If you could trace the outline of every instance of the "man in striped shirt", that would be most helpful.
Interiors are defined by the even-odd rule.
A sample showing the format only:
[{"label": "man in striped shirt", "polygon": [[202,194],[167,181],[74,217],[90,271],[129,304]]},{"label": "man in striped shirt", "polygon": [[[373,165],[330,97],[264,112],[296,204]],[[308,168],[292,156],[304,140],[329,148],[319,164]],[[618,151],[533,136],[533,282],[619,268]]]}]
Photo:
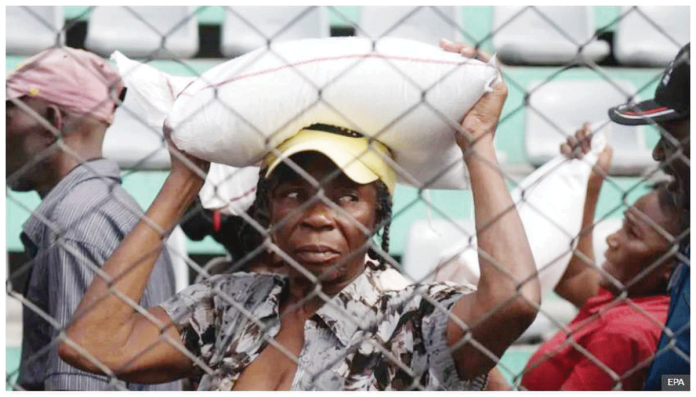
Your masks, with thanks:
[{"label": "man in striped shirt", "polygon": [[[127,384],[113,377],[99,376],[80,371],[64,362],[58,356],[55,341],[66,326],[96,271],[110,255],[125,235],[136,225],[142,212],[135,201],[120,185],[120,170],[115,162],[102,158],[101,149],[106,129],[112,123],[117,98],[122,98],[124,88],[117,73],[105,60],[88,52],[64,47],[46,50],[29,59],[7,77],[6,108],[7,183],[13,191],[37,191],[43,202],[26,223],[21,238],[30,260],[24,267],[30,272],[24,290],[22,355],[17,389],[40,390],[180,390],[179,382],[160,385]],[[139,304],[147,307],[164,301],[175,293],[173,271],[166,251],[157,260],[154,273]]]}]

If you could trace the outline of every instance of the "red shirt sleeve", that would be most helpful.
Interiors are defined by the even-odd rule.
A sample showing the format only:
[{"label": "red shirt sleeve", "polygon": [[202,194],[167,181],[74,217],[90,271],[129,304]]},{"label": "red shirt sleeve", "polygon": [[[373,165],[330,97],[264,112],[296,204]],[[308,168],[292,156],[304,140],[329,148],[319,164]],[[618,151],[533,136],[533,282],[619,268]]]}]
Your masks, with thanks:
[{"label": "red shirt sleeve", "polygon": [[529,360],[526,366],[524,374],[521,381],[521,386],[528,390],[541,391],[550,391],[559,390],[566,378],[566,375],[573,364],[572,360],[568,355],[563,352],[551,353],[560,346],[564,339],[562,335],[557,334],[550,340],[542,344]]},{"label": "red shirt sleeve", "polygon": [[[577,363],[571,373],[563,384],[560,390],[594,390],[594,391],[619,389],[626,390],[640,390],[642,386],[642,380],[645,376],[646,366],[624,378],[627,373],[638,365],[644,355],[639,343],[629,336],[621,333],[605,333],[599,332],[591,337],[585,344],[588,355],[583,355],[582,359]],[[592,360],[589,355],[594,356]]]}]

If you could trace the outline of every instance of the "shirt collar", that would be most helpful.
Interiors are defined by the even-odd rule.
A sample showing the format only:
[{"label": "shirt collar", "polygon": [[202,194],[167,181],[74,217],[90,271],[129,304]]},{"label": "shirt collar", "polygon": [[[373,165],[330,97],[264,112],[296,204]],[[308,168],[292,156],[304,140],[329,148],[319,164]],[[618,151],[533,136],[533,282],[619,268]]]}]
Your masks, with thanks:
[{"label": "shirt collar", "polygon": [[373,324],[379,313],[379,303],[383,290],[378,277],[380,272],[373,269],[377,264],[366,258],[366,264],[364,272],[325,304],[315,313],[327,326],[344,346],[348,346],[355,333],[359,331],[359,324]]},{"label": "shirt collar", "polygon": [[594,314],[598,312],[603,307],[610,302],[614,301],[616,298],[611,292],[605,289],[600,287],[598,293],[594,296],[588,299],[585,304],[585,310],[590,314]]},{"label": "shirt collar", "polygon": [[[585,304],[584,308],[589,314],[593,314],[597,313],[610,303],[615,307],[624,306],[628,305],[627,300],[631,300],[634,304],[639,305],[644,304],[642,303],[653,301],[656,297],[665,296],[665,294],[651,295],[635,297],[628,297],[624,300],[622,300],[606,289],[600,287],[597,295],[588,299]],[[617,303],[612,303],[618,300],[621,300]]]},{"label": "shirt collar", "polygon": [[[52,214],[56,207],[75,186],[85,181],[99,178],[107,180],[112,183],[121,183],[120,174],[120,170],[117,163],[111,160],[103,159],[97,159],[82,163],[69,172],[44,198],[39,206],[32,214],[24,226],[23,231],[23,243],[25,238],[38,247],[43,246],[42,237],[47,227],[56,230],[58,226],[51,222]],[[25,241],[25,249],[27,245]]]}]

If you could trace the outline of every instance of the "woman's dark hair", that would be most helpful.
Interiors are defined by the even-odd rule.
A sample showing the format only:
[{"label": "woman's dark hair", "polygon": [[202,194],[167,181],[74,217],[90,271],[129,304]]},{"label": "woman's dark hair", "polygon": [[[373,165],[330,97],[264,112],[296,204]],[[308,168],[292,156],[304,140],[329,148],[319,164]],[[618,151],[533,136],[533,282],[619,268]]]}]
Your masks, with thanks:
[{"label": "woman's dark hair", "polygon": [[[674,216],[676,220],[680,214],[680,207],[676,197],[673,193],[669,191],[669,181],[659,181],[650,186],[652,191],[654,191],[657,195],[659,205],[662,212],[669,215],[670,217]],[[681,225],[677,228],[677,233],[682,231]]]},{"label": "woman's dark hair", "polygon": [[[675,237],[684,230],[680,217],[681,211],[677,199],[673,193],[669,191],[669,181],[659,181],[650,186],[651,190],[657,195],[658,204],[662,212],[668,216],[669,222],[674,222],[674,226],[670,227],[663,226],[671,234],[675,234]],[[657,288],[658,291],[663,292],[668,291],[669,279],[665,279]],[[670,269],[674,267],[674,263],[670,262]]]},{"label": "woman's dark hair", "polygon": [[[272,190],[276,181],[283,178],[283,175],[294,172],[289,166],[283,163],[278,166],[274,171],[274,175],[280,176],[271,180],[265,178],[266,169],[260,171],[255,200],[248,212],[248,214],[262,226],[267,229],[270,225],[270,212],[268,206],[267,193]],[[381,236],[381,248],[385,253],[389,253],[389,228],[391,220],[392,199],[387,187],[382,181],[377,180],[376,226],[377,225],[376,231],[382,229]],[[244,226],[240,230],[240,240],[242,241],[246,251],[250,252],[263,243],[264,237],[252,226],[245,222]],[[379,261],[379,269],[386,270],[386,259],[372,248],[370,248],[367,253],[371,258]]]},{"label": "woman's dark hair", "polygon": [[[392,198],[386,185],[380,180],[377,181],[377,206],[376,210],[377,230],[382,229],[381,238],[381,248],[387,255],[389,252],[389,231],[392,213]],[[375,251],[374,249],[370,248],[367,254],[373,259],[378,259],[379,263],[379,267],[382,271],[387,269],[386,258]]]}]

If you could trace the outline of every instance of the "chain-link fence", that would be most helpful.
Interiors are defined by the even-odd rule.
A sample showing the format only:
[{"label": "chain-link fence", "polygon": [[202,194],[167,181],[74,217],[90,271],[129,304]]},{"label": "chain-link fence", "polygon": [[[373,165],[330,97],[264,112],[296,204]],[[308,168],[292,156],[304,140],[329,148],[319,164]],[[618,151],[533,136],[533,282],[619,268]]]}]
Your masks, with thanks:
[{"label": "chain-link fence", "polygon": [[[689,223],[676,182],[660,183],[689,169],[689,134],[673,124],[619,125],[608,120],[609,107],[652,99],[666,67],[689,40],[690,7],[321,7],[6,7],[7,280],[6,327],[6,389],[234,389],[405,390],[478,388],[499,389],[642,389],[655,355],[688,362],[689,317],[676,329],[666,328],[670,296],[688,300],[678,281],[689,268]],[[449,162],[435,152],[436,138],[408,143],[406,127],[423,125],[474,137],[433,95],[473,62],[465,58],[438,75],[420,77],[409,72],[408,62],[447,64],[414,42],[437,45],[441,37],[497,56],[508,93],[495,134],[495,158],[485,157],[482,140],[462,145],[467,164],[483,160],[467,189],[438,189],[462,161]],[[182,98],[196,84],[217,87],[209,98],[167,109],[175,138],[184,129],[249,130],[246,164],[268,169],[211,166],[200,197],[167,179],[171,168],[190,166],[203,176],[200,164],[178,153],[171,159],[155,107],[139,100],[163,87]],[[45,99],[54,87],[72,84],[52,68],[51,51],[28,63],[28,57],[49,48],[95,76],[100,74],[64,48],[84,48],[106,59],[116,50],[139,62],[133,70],[117,65],[127,86],[125,98],[118,90],[119,83],[100,75],[106,91],[83,113],[81,98],[94,94],[61,88],[54,100]],[[367,53],[388,47],[388,36],[414,40],[413,54],[351,56],[348,40],[292,52],[281,44],[314,37],[323,42],[338,36],[353,36],[371,43]],[[572,141],[584,122],[614,150],[608,159],[598,143]],[[305,65],[351,58],[319,83]],[[104,267],[117,245],[143,218],[140,228],[131,249]],[[390,97],[390,78],[417,100],[401,109],[397,91]],[[580,159],[560,161],[563,142],[590,153]],[[94,275],[105,281],[73,315]],[[499,176],[513,195],[509,206],[492,188]],[[310,120],[317,107],[328,109],[340,123]],[[105,135],[100,111],[119,104]],[[208,153],[231,146],[207,134]],[[199,115],[215,108],[233,127]],[[282,69],[290,72],[277,80],[252,79]],[[154,273],[147,285],[137,286],[144,267]],[[307,146],[287,138],[317,133]],[[360,116],[382,105],[391,115]],[[164,252],[155,260],[162,246],[151,232],[167,235]],[[473,96],[475,82],[468,82],[458,95]],[[127,338],[112,314],[132,326]],[[237,96],[221,86],[243,80],[250,86],[234,85]],[[169,234],[166,212],[180,225]],[[367,100],[335,95],[363,91]],[[522,230],[528,237],[531,253],[518,241]],[[533,272],[523,266],[530,254],[537,263]],[[50,85],[29,79],[51,74]],[[182,291],[162,309],[147,311]],[[286,95],[295,114],[278,103]],[[652,158],[659,140],[661,164]],[[494,367],[488,378],[476,369]],[[155,201],[161,210],[143,213]],[[61,358],[79,367],[105,376],[79,371]],[[657,346],[663,331],[669,343]],[[446,148],[459,150],[453,138]],[[540,281],[541,300],[534,299]],[[475,183],[484,174],[488,184]]]}]

